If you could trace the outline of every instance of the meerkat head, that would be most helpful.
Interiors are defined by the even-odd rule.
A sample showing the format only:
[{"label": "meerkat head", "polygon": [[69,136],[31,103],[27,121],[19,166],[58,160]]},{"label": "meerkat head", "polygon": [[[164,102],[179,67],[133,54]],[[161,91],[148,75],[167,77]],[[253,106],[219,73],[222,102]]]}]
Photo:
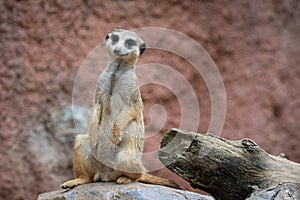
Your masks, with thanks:
[{"label": "meerkat head", "polygon": [[113,31],[106,36],[106,46],[110,59],[113,60],[118,59],[127,62],[135,63],[140,55],[142,55],[146,48],[146,43],[134,32],[122,29],[114,29]]}]

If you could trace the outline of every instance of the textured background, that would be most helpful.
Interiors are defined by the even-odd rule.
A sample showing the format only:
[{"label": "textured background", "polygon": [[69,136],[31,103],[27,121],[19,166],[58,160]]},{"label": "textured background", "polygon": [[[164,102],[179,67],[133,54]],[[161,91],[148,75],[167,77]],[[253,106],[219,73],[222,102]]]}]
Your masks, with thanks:
[{"label": "textured background", "polygon": [[[74,128],[70,106],[72,102],[72,91],[76,73],[84,59],[93,48],[104,40],[106,34],[115,27],[128,29],[149,26],[170,28],[186,34],[194,39],[204,47],[218,66],[224,81],[227,97],[227,114],[222,136],[231,139],[251,138],[270,153],[277,155],[284,151],[289,159],[300,162],[299,140],[300,120],[300,2],[295,0],[239,1],[178,1],[174,0],[162,1],[96,1],[91,0],[75,1],[62,0],[46,1],[27,1],[7,0],[0,3],[0,123],[0,153],[1,157],[0,170],[0,199],[34,199],[38,193],[58,189],[60,183],[72,177],[72,144]],[[180,58],[149,50],[141,57],[139,64],[155,61],[163,63],[180,70],[196,88],[200,102],[201,116],[201,126],[198,132],[206,132],[210,118],[210,105],[209,96],[204,81],[194,72],[189,70],[188,64]],[[142,93],[145,105],[145,122],[149,124],[150,118],[148,112],[150,106],[159,103],[166,108],[168,116],[167,121],[162,131],[178,126],[180,118],[177,101],[173,94],[162,87],[149,87],[142,87]],[[157,135],[146,141],[146,152],[158,148],[161,135]],[[79,107],[77,116],[83,127],[86,125],[86,109]],[[183,188],[189,188],[186,184],[182,183]],[[165,175],[163,170],[157,174]],[[88,88],[93,91],[95,86]],[[160,120],[158,115],[155,120]]]}]

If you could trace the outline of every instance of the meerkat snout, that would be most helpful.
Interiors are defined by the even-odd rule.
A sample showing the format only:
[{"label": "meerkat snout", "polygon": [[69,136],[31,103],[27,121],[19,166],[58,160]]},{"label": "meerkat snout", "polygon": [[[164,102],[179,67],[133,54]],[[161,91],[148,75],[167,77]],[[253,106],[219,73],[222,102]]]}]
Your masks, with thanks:
[{"label": "meerkat snout", "polygon": [[122,29],[114,29],[113,31],[106,36],[106,40],[105,42],[109,55],[112,60],[117,58],[122,59],[132,59],[137,60],[138,56],[142,55],[146,48],[146,43],[134,32]]}]

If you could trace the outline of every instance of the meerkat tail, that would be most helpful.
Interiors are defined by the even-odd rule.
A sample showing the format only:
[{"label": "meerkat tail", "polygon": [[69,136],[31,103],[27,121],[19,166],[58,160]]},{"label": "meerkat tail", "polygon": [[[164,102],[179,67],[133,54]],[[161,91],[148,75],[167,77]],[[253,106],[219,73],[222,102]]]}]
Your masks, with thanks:
[{"label": "meerkat tail", "polygon": [[153,184],[166,186],[171,187],[177,189],[180,187],[175,183],[172,181],[159,177],[146,173],[141,174],[143,175],[136,181],[140,182]]}]

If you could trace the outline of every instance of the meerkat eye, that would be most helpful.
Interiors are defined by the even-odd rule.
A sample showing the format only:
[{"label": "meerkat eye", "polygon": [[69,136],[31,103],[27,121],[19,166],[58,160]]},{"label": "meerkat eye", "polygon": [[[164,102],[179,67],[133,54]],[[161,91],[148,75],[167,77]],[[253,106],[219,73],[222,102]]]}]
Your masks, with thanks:
[{"label": "meerkat eye", "polygon": [[136,41],[132,39],[129,39],[125,41],[125,45],[127,48],[131,48],[131,47],[136,45]]},{"label": "meerkat eye", "polygon": [[112,44],[116,44],[119,40],[119,37],[117,35],[113,35],[111,36]]}]

